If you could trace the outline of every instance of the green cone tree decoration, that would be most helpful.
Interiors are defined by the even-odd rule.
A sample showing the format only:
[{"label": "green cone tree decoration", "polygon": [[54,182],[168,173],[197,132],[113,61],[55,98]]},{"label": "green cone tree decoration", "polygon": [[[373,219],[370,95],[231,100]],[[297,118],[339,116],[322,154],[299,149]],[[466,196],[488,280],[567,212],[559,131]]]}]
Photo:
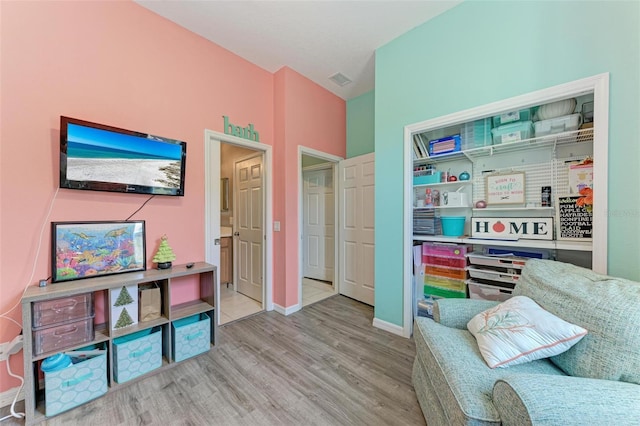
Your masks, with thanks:
[{"label": "green cone tree decoration", "polygon": [[171,268],[171,262],[177,258],[168,243],[167,235],[163,235],[160,244],[156,253],[152,260],[157,263],[158,269],[166,269]]},{"label": "green cone tree decoration", "polygon": [[126,327],[133,324],[133,321],[131,317],[126,308],[123,308],[123,309],[115,325],[115,329]]},{"label": "green cone tree decoration", "polygon": [[134,300],[131,296],[127,290],[125,286],[123,286],[115,303],[114,306],[118,307],[127,305],[133,302],[134,302]]}]

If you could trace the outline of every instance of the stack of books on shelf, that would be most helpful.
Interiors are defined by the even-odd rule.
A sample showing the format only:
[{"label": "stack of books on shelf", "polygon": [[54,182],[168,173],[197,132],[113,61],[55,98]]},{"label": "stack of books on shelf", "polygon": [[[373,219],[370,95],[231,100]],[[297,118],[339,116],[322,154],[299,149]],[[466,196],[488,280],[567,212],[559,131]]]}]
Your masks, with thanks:
[{"label": "stack of books on shelf", "polygon": [[415,208],[413,211],[413,233],[423,235],[438,235],[442,234],[441,224],[439,219],[439,215],[436,214],[436,210],[432,208]]}]

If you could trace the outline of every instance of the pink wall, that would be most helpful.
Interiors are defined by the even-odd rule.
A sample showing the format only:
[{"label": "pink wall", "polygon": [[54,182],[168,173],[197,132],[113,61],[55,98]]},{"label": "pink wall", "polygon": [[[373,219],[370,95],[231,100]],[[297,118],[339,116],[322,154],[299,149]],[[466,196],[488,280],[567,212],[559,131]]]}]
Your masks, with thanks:
[{"label": "pink wall", "polygon": [[275,220],[281,221],[281,232],[274,232],[275,256],[281,257],[285,264],[284,268],[276,270],[274,282],[286,282],[285,288],[279,287],[274,295],[274,303],[287,307],[298,303],[299,268],[298,259],[300,235],[298,227],[299,208],[298,193],[298,149],[300,145],[344,158],[346,147],[346,105],[344,101],[289,68],[284,67],[275,74],[275,101],[276,109],[274,155],[276,163],[285,165],[280,169],[276,169],[274,178],[275,182],[284,182],[284,190],[278,197],[275,210]]},{"label": "pink wall", "polygon": [[[179,263],[204,259],[204,129],[224,132],[222,114],[239,124],[251,122],[260,133],[261,142],[274,145],[274,170],[286,172],[286,176],[274,176],[274,218],[297,224],[283,204],[296,194],[297,182],[291,179],[297,160],[292,153],[300,143],[320,149],[327,142],[331,153],[345,155],[345,103],[288,69],[283,70],[282,86],[277,84],[278,77],[131,2],[1,2],[2,61],[0,67],[1,86],[0,165],[0,313],[20,322],[21,312],[19,307],[8,312],[19,300],[24,288],[50,275],[50,221],[126,219],[148,198],[142,195],[63,190],[56,192],[58,181],[59,116],[63,115],[188,141],[185,197],[156,197],[132,218],[146,220],[148,268],[161,235],[166,233]],[[274,260],[274,299],[285,307],[294,304],[291,277],[297,273],[297,264],[292,260],[285,265],[283,253],[297,251],[296,230],[290,228],[296,248],[290,248],[291,238],[276,240]],[[19,331],[19,327],[0,317],[0,343],[12,339]],[[17,386],[19,382],[7,376],[4,368],[0,368],[0,393]],[[193,286],[185,285],[174,297],[174,302],[193,297]],[[22,372],[21,356],[14,356],[11,363],[13,371]],[[283,129],[282,144],[273,144],[275,129]]]}]

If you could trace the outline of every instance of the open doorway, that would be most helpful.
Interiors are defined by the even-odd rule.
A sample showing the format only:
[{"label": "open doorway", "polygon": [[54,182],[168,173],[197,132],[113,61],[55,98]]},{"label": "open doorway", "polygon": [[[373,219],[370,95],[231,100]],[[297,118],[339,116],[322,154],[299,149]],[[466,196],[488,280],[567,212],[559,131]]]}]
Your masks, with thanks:
[{"label": "open doorway", "polygon": [[301,242],[300,249],[300,269],[299,304],[303,307],[331,296],[338,293],[337,276],[337,231],[336,220],[338,215],[337,190],[337,166],[340,158],[304,147],[300,147],[299,154],[300,182],[300,190],[299,201]]},{"label": "open doorway", "polygon": [[205,234],[205,259],[218,267],[216,292],[218,304],[216,314],[218,324],[223,325],[259,312],[273,309],[271,273],[272,254],[270,250],[273,234],[266,224],[271,222],[272,198],[270,170],[272,154],[270,146],[253,142],[207,130],[205,134]]}]

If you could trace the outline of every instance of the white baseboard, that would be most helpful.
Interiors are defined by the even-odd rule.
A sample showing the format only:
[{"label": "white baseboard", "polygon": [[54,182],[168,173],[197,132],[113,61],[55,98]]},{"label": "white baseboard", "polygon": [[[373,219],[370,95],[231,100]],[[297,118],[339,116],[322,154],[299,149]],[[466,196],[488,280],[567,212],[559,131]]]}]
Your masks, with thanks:
[{"label": "white baseboard", "polygon": [[392,333],[404,337],[410,337],[403,327],[398,325],[381,320],[377,318],[373,318],[373,326],[375,327]]},{"label": "white baseboard", "polygon": [[285,308],[277,304],[274,304],[274,310],[279,313],[283,315],[287,316],[300,310],[302,305],[298,304]]},{"label": "white baseboard", "polygon": [[[11,405],[19,388],[20,387],[16,387],[0,393],[0,409]],[[18,397],[18,401],[24,400],[24,389],[22,389]]]}]

